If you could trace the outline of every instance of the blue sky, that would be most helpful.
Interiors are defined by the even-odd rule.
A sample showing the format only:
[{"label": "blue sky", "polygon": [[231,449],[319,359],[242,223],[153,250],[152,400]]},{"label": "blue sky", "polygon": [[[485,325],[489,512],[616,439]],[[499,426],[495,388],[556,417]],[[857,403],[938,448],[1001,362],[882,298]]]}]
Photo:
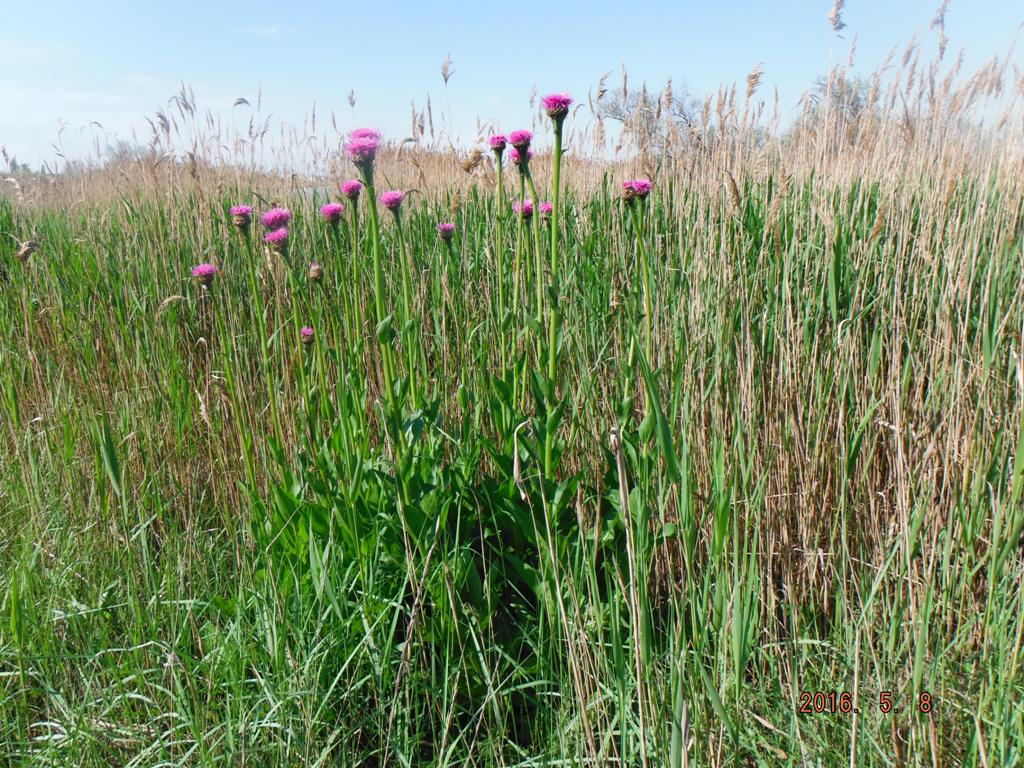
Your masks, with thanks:
[{"label": "blue sky", "polygon": [[[453,132],[466,142],[474,137],[477,118],[497,121],[504,129],[530,124],[530,91],[567,90],[582,100],[608,70],[615,84],[624,65],[632,82],[660,90],[669,77],[700,95],[722,83],[741,82],[757,63],[764,69],[763,95],[778,89],[783,106],[790,109],[833,59],[845,61],[853,35],[857,36],[856,69],[867,74],[916,33],[926,49],[934,49],[935,33],[928,28],[939,0],[850,0],[846,6],[844,40],[835,40],[826,18],[832,2],[812,0],[635,3],[571,0],[541,5],[478,2],[470,4],[411,3],[203,2],[180,0],[174,4],[0,0],[0,69],[0,144],[24,163],[54,159],[59,122],[64,122],[63,145],[70,156],[86,156],[95,140],[146,134],[145,117],[165,105],[183,81],[193,87],[200,109],[230,117],[237,96],[253,101],[261,90],[264,115],[299,127],[315,103],[323,127],[334,109],[340,129],[372,124],[390,135],[408,136],[411,101],[421,106],[430,93],[436,124],[449,109],[439,67],[449,53],[455,64],[449,87]],[[968,71],[1011,46],[1024,20],[1024,5],[1018,0],[952,0],[946,18],[950,62],[962,46]],[[345,98],[352,88],[358,100],[353,114]],[[1020,49],[1013,58],[1024,67]]]}]

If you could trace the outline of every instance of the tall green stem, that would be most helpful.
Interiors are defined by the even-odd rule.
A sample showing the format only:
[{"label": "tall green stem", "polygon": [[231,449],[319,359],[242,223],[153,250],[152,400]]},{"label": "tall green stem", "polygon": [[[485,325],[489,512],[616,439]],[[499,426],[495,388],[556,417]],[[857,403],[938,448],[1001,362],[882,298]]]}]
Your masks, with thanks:
[{"label": "tall green stem", "polygon": [[628,203],[641,262],[641,275],[643,290],[644,318],[645,352],[649,365],[653,368],[656,364],[653,357],[653,305],[650,266],[643,235],[643,210],[641,201],[632,201]]},{"label": "tall green stem", "polygon": [[257,328],[259,333],[261,360],[261,369],[266,387],[267,397],[271,415],[271,421],[275,430],[275,436],[279,439],[284,439],[278,409],[278,401],[273,380],[273,370],[265,312],[265,304],[262,299],[258,283],[257,248],[253,242],[251,233],[247,231],[245,235],[245,240],[248,258],[248,273],[252,298],[252,307],[257,316]]},{"label": "tall green stem", "polygon": [[[550,292],[548,344],[548,368],[549,396],[554,400],[557,387],[558,339],[559,321],[559,288],[560,256],[559,252],[560,172],[562,149],[562,120],[557,118],[554,122],[554,142],[552,208],[550,227],[549,267],[550,279]],[[550,477],[553,473],[553,449],[554,439],[553,430],[546,430],[544,456],[545,477]]]},{"label": "tall green stem", "polygon": [[360,252],[359,247],[358,209],[354,199],[351,204],[350,231],[352,252],[350,270],[350,289],[352,293],[355,312],[355,337],[359,350],[363,344],[362,336],[365,331],[365,321],[363,315],[361,296]]},{"label": "tall green stem", "polygon": [[[342,291],[342,307],[344,315],[344,320],[343,324],[346,335],[350,338],[355,334],[354,321],[353,316],[354,312],[352,304],[356,301],[349,291]],[[343,258],[341,254],[341,243],[339,233],[335,224],[329,227],[328,237],[331,249],[335,252],[336,256],[332,261],[335,266],[342,262]]]},{"label": "tall green stem", "polygon": [[[505,280],[504,269],[504,230],[505,210],[502,156],[495,152],[497,174],[496,185],[496,230],[497,234],[496,251],[497,285],[497,311],[499,325],[503,320],[505,312],[504,284]],[[502,357],[504,357],[504,350],[502,346]]]},{"label": "tall green stem", "polygon": [[[521,280],[525,282],[525,278],[521,278],[520,272],[523,269],[522,260],[524,233],[524,224],[522,216],[520,214],[517,218],[517,237],[513,300],[513,306],[518,308],[520,301],[520,290]],[[525,176],[520,172],[519,179],[519,194],[520,206],[525,195]]]},{"label": "tall green stem", "polygon": [[[535,215],[531,219],[533,228],[534,244],[536,251],[536,269],[535,280],[537,304],[537,324],[543,326],[544,318],[544,274],[542,248],[542,240],[540,231],[539,216]],[[524,174],[529,187],[535,209],[539,211],[540,202],[533,179],[525,160],[523,162]],[[542,365],[542,358],[539,358],[539,364]],[[543,343],[539,340],[539,346]]]},{"label": "tall green stem", "polygon": [[[372,169],[363,169],[363,179],[367,194],[367,217],[370,229],[371,253],[374,275],[375,310],[378,327],[382,324],[388,316],[386,309],[384,279],[381,258],[379,219],[376,207],[376,195],[373,180]],[[389,340],[381,340],[381,348],[386,400],[394,407],[394,369]]]},{"label": "tall green stem", "polygon": [[398,229],[399,239],[399,255],[401,263],[403,302],[402,335],[406,353],[413,408],[419,406],[417,361],[418,331],[412,314],[411,283],[409,257],[406,246],[400,210],[395,210],[395,222]]}]

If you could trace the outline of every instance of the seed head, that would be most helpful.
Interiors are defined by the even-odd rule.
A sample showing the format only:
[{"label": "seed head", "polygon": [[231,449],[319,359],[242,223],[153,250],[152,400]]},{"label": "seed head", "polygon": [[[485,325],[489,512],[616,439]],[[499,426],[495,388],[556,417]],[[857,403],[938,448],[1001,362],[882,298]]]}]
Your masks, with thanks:
[{"label": "seed head", "polygon": [[362,184],[359,180],[351,179],[341,183],[341,190],[343,195],[349,200],[354,202],[358,200],[362,188]]},{"label": "seed head", "polygon": [[351,132],[345,148],[350,160],[359,168],[365,170],[372,168],[380,142],[380,133],[372,128],[360,128]]},{"label": "seed head", "polygon": [[[509,158],[512,163],[517,166],[521,166],[521,159],[523,155],[519,149],[513,148],[509,151]],[[532,149],[526,148],[525,154],[527,161],[533,158],[534,154]]]},{"label": "seed head", "polygon": [[271,250],[277,253],[283,254],[286,250],[289,236],[289,232],[287,228],[282,226],[267,233],[264,238],[264,241]]},{"label": "seed head", "polygon": [[548,116],[558,124],[567,116],[570,106],[573,102],[572,98],[569,94],[563,93],[554,93],[543,97],[542,102],[543,106]]},{"label": "seed head", "polygon": [[623,181],[623,198],[628,201],[636,199],[642,200],[647,198],[653,187],[652,181],[645,178]]},{"label": "seed head", "polygon": [[17,251],[16,256],[20,262],[26,262],[30,256],[36,252],[39,246],[38,241],[30,240],[20,243]]},{"label": "seed head", "polygon": [[317,262],[310,263],[308,274],[309,280],[314,283],[318,283],[322,281],[324,273],[323,267]]},{"label": "seed head", "polygon": [[203,263],[194,267],[191,272],[192,275],[200,285],[207,286],[212,284],[215,276],[219,271],[217,267],[209,263]]},{"label": "seed head", "polygon": [[397,214],[404,200],[404,193],[398,190],[390,190],[384,192],[379,196],[379,200],[382,206],[393,213]]},{"label": "seed head", "polygon": [[528,220],[532,217],[534,210],[533,202],[529,198],[521,202],[516,200],[513,204],[513,211],[517,216],[521,216],[524,220]]},{"label": "seed head", "polygon": [[508,140],[515,149],[522,151],[529,148],[532,140],[532,133],[526,130],[517,130],[510,133]]},{"label": "seed head", "polygon": [[336,227],[339,222],[346,207],[341,203],[329,203],[324,205],[320,209],[320,213],[331,225]]},{"label": "seed head", "polygon": [[248,205],[231,206],[230,212],[233,225],[241,231],[246,233],[251,223],[253,207]]},{"label": "seed head", "polygon": [[264,227],[270,230],[277,230],[286,226],[291,221],[291,213],[288,209],[282,208],[273,208],[261,214],[261,222]]}]

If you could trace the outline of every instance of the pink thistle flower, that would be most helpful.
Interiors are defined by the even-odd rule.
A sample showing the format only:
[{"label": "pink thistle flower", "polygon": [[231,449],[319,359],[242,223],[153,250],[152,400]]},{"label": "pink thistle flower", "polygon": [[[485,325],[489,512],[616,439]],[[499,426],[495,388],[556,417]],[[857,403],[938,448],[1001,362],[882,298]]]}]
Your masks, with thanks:
[{"label": "pink thistle flower", "polygon": [[345,148],[350,160],[358,167],[362,169],[371,168],[380,144],[380,135],[378,131],[368,128],[360,128],[351,132]]},{"label": "pink thistle flower", "polygon": [[321,215],[333,226],[337,226],[345,209],[344,205],[340,203],[330,203],[323,205],[320,209]]},{"label": "pink thistle flower", "polygon": [[362,188],[362,184],[359,180],[351,179],[341,183],[341,191],[344,196],[351,201],[357,201],[360,195]]},{"label": "pink thistle flower", "polygon": [[529,148],[532,138],[532,133],[526,130],[516,130],[509,135],[508,140],[514,148],[521,151]]},{"label": "pink thistle flower", "polygon": [[253,207],[248,205],[231,206],[230,213],[233,225],[240,230],[244,231],[248,230],[251,222]]},{"label": "pink thistle flower", "polygon": [[371,139],[379,141],[381,137],[380,132],[372,128],[358,128],[350,132],[349,137],[351,139]]},{"label": "pink thistle flower", "polygon": [[[519,150],[513,147],[509,152],[509,160],[516,165],[520,165],[521,158],[521,154]],[[526,151],[526,156],[527,160],[532,159],[534,155],[533,150],[528,148]]]},{"label": "pink thistle flower", "polygon": [[567,116],[570,106],[573,102],[572,98],[569,94],[563,93],[553,93],[542,98],[542,104],[548,116],[557,122],[562,120]]},{"label": "pink thistle flower", "polygon": [[513,212],[517,215],[527,220],[531,218],[534,211],[533,200],[527,199],[521,202],[516,200],[513,204]]},{"label": "pink thistle flower", "polygon": [[288,209],[282,208],[272,208],[261,215],[261,224],[266,228],[272,230],[280,229],[289,223],[291,219],[291,213]]},{"label": "pink thistle flower", "polygon": [[548,201],[544,201],[539,204],[538,208],[543,220],[548,221],[550,217],[553,212],[553,204]]},{"label": "pink thistle flower", "polygon": [[643,178],[638,179],[623,181],[623,197],[628,201],[635,199],[645,199],[649,194],[653,188],[653,184],[649,179]]},{"label": "pink thistle flower", "polygon": [[489,143],[492,150],[499,154],[504,151],[508,142],[508,137],[501,134],[497,134],[489,136]]},{"label": "pink thistle flower", "polygon": [[396,190],[384,191],[378,198],[382,206],[393,213],[397,214],[404,200],[405,196],[403,192]]},{"label": "pink thistle flower", "polygon": [[454,234],[455,227],[454,223],[446,222],[442,222],[437,225],[437,230],[443,241],[450,242]]},{"label": "pink thistle flower", "polygon": [[286,250],[288,241],[289,233],[287,227],[281,227],[267,233],[264,238],[264,241],[273,252],[282,253]]},{"label": "pink thistle flower", "polygon": [[300,340],[303,345],[311,345],[315,339],[315,332],[313,328],[309,326],[305,326],[300,329]]},{"label": "pink thistle flower", "polygon": [[204,286],[208,286],[212,284],[215,276],[219,271],[217,267],[209,263],[203,263],[196,266],[192,269],[191,273],[198,283]]}]

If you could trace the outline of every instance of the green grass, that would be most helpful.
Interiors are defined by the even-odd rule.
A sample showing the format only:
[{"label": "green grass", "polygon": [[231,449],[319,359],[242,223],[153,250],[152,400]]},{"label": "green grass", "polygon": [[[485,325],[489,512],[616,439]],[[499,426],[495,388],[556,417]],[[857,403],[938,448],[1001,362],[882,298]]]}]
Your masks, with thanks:
[{"label": "green grass", "polygon": [[[398,228],[382,210],[383,319],[377,314],[365,194],[356,264],[348,224],[333,239],[311,200],[279,194],[296,214],[288,260],[272,262],[231,228],[226,206],[253,198],[191,183],[62,212],[0,201],[0,231],[40,240],[40,251],[22,265],[4,250],[10,281],[0,285],[0,607],[0,761],[14,765],[850,765],[913,765],[1011,766],[1024,755],[1022,555],[1024,444],[1021,416],[1022,247],[1019,199],[988,178],[837,181],[755,174],[738,181],[738,200],[717,187],[660,178],[642,217],[629,217],[614,178],[582,197],[569,174],[563,191],[558,289],[540,283],[540,308],[558,319],[538,318],[538,268],[547,271],[548,233],[541,221],[522,232],[488,187],[471,188],[457,207],[454,247],[445,248],[434,227],[451,216],[451,198],[413,199],[403,213],[406,284]],[[801,691],[850,692],[859,714],[799,713]],[[222,270],[208,291],[189,280],[189,269],[213,253]],[[311,260],[325,266],[323,283],[306,280]],[[316,328],[315,344],[299,344],[301,325]],[[507,171],[506,208],[519,180]],[[651,274],[646,299],[640,243]]]}]

